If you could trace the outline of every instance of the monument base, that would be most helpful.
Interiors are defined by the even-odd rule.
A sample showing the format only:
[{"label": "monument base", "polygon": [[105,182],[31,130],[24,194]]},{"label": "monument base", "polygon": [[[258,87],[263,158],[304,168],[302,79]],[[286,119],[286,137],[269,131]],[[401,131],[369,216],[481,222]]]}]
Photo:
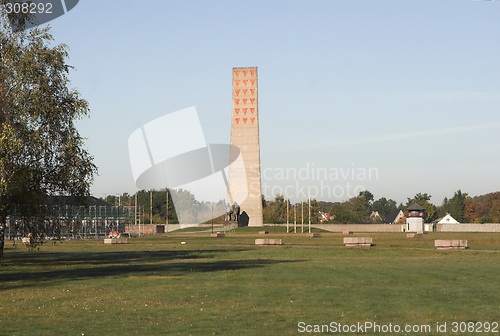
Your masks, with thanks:
[{"label": "monument base", "polygon": [[238,226],[238,222],[236,221],[225,221],[223,227],[224,225],[224,228],[228,229],[237,228]]}]

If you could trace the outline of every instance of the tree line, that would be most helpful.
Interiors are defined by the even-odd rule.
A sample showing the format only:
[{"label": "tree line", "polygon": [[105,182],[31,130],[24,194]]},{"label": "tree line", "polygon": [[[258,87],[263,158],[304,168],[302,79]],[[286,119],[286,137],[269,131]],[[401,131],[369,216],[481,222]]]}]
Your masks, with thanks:
[{"label": "tree line", "polygon": [[[446,197],[442,200],[441,204],[437,206],[431,202],[431,195],[427,193],[418,193],[403,203],[398,204],[395,200],[384,197],[375,200],[373,193],[369,191],[363,191],[357,196],[342,202],[319,201],[315,199],[308,201],[292,203],[282,195],[276,195],[274,200],[267,200],[262,195],[263,217],[264,223],[273,224],[284,224],[287,222],[308,223],[310,210],[312,225],[321,222],[321,213],[328,213],[331,219],[322,223],[345,224],[367,224],[384,223],[389,213],[395,209],[405,211],[407,207],[415,202],[426,209],[426,222],[432,222],[444,216],[448,213],[460,223],[500,223],[500,192],[496,192],[474,197],[470,197],[467,193],[457,190],[451,198]],[[113,205],[134,206],[137,194],[137,204],[143,223],[164,224],[167,219],[167,190],[141,190],[135,194],[109,195],[103,199]],[[174,224],[178,223],[177,215],[171,195],[176,190],[168,190],[168,223]],[[214,219],[214,223],[219,224],[224,223],[224,216],[220,216]],[[187,198],[194,197],[187,191],[182,191]],[[202,204],[194,200],[195,204],[202,208]],[[196,211],[196,205],[191,211]],[[373,216],[375,212],[379,216]]]},{"label": "tree line", "polygon": [[[472,197],[458,189],[451,198],[445,197],[439,206],[431,202],[431,195],[427,193],[417,193],[403,204],[389,198],[383,197],[376,200],[370,191],[362,191],[356,196],[342,202],[313,201],[315,215],[312,222],[318,221],[318,211],[327,212],[331,219],[326,223],[345,224],[360,224],[383,223],[391,211],[398,209],[404,212],[411,204],[416,203],[426,209],[426,222],[432,222],[444,216],[448,213],[459,222],[464,223],[500,223],[500,192],[495,192],[479,196]],[[278,223],[283,222],[283,204],[286,204],[282,196],[277,196],[275,201],[266,201],[264,211],[264,222],[270,223],[274,222]]]}]

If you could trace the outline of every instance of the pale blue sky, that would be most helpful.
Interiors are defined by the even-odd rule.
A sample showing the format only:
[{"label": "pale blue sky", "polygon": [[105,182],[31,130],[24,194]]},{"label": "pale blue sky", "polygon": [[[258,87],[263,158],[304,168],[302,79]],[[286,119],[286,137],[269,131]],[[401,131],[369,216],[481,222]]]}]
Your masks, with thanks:
[{"label": "pale blue sky", "polygon": [[429,193],[436,205],[459,189],[474,195],[500,190],[500,2],[461,0],[416,0],[246,1],[153,1],[81,0],[76,8],[50,23],[57,43],[67,43],[70,49],[70,63],[78,69],[71,74],[73,84],[90,103],[92,117],[77,124],[100,170],[91,192],[97,196],[136,191],[128,157],[127,139],[134,130],[157,117],[195,105],[208,143],[229,143],[231,107],[231,67],[258,66],[262,170],[267,170],[263,182],[265,197],[298,183],[289,179],[281,182],[277,173],[284,169],[334,169],[338,172],[377,170],[377,176],[319,180],[309,177],[298,180],[300,185],[315,185],[321,191],[317,199],[338,200],[351,196],[348,185],[363,187],[374,193],[376,198],[384,196],[401,202],[419,192]]}]

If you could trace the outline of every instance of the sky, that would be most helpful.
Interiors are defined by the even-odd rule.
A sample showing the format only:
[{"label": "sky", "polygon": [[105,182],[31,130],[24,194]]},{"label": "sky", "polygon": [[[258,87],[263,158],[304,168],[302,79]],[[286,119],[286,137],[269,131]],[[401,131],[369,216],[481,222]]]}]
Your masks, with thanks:
[{"label": "sky", "polygon": [[97,197],[137,191],[128,155],[128,138],[139,127],[168,113],[195,106],[207,143],[230,143],[232,67],[258,66],[261,161],[263,192],[267,200],[279,193],[298,200],[311,196],[319,200],[340,201],[354,196],[361,190],[370,190],[376,198],[385,197],[402,202],[418,193],[428,193],[436,205],[459,189],[472,196],[500,190],[500,1],[436,0],[181,1],[154,1],[82,0],[72,11],[50,22],[56,43],[68,44],[69,63],[76,68],[69,74],[73,85],[90,104],[91,117],[78,121],[78,128],[99,170],[90,192]]}]

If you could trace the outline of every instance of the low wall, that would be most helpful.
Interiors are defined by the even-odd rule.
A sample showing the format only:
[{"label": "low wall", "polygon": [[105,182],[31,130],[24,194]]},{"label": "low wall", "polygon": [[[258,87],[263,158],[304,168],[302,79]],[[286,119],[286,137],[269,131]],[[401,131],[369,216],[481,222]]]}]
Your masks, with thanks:
[{"label": "low wall", "polygon": [[[145,235],[160,234],[173,232],[173,231],[190,227],[202,227],[211,228],[213,224],[167,224],[169,225],[163,224],[145,224],[137,225],[131,224],[125,226],[126,232],[136,235],[140,234]],[[214,224],[214,229],[216,228],[220,229],[222,224]]]},{"label": "low wall", "polygon": [[152,224],[142,224],[138,225],[129,225],[125,227],[126,231],[127,232],[131,234],[137,235],[140,234],[155,234],[156,232],[156,225]]},{"label": "low wall", "polygon": [[355,233],[358,232],[402,232],[405,225],[397,224],[311,224],[311,227],[313,227],[327,231],[333,232],[337,232],[350,231]]},{"label": "low wall", "polygon": [[179,224],[169,224],[169,225],[165,227],[167,228],[165,230],[166,232],[170,232],[181,229],[181,225]]},{"label": "low wall", "polygon": [[[312,227],[332,232],[339,232],[350,231],[355,233],[358,232],[402,232],[406,225],[398,224],[311,224]],[[464,223],[460,224],[436,224],[436,232],[500,232],[500,224],[493,223],[481,224],[471,224]],[[144,224],[140,226],[140,234],[156,234],[157,232],[156,224]],[[174,231],[185,227],[194,226],[200,226],[211,227],[211,224],[191,225],[170,224],[165,227],[165,233]],[[135,225],[129,225],[125,227],[131,234],[139,234],[139,227]],[[309,224],[304,224],[304,229],[307,230]],[[297,229],[301,228],[303,224],[297,224]],[[266,224],[263,226],[276,226],[272,224]],[[293,228],[293,224],[289,224],[289,228]],[[286,224],[280,224],[277,226],[286,226]]]},{"label": "low wall", "polygon": [[167,224],[169,225],[161,224],[147,224],[135,225],[131,224],[125,226],[126,232],[136,235],[140,234],[143,235],[148,235],[165,233],[180,229],[181,228],[180,224]]},{"label": "low wall", "polygon": [[436,224],[436,232],[500,232],[500,224],[494,224],[490,223],[486,224],[473,224],[464,223],[460,224]]}]

